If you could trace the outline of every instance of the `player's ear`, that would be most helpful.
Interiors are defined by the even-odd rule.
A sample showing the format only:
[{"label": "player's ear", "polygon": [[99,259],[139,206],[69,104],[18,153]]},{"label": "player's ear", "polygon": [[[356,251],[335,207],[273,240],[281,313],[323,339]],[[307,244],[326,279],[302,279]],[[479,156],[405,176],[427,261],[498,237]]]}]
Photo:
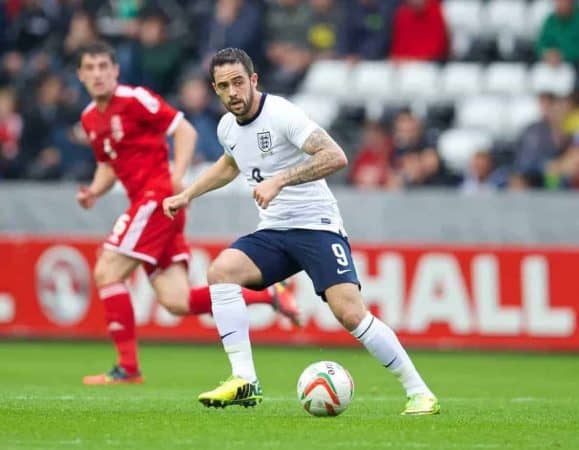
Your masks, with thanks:
[{"label": "player's ear", "polygon": [[254,72],[250,77],[250,80],[253,87],[257,86],[258,80],[258,74]]}]

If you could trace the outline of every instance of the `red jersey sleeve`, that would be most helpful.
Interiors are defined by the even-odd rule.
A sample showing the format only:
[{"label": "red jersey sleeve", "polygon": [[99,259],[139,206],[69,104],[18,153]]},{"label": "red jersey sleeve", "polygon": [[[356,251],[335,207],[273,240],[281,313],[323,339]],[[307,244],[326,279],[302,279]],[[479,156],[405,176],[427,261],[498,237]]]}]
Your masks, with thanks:
[{"label": "red jersey sleeve", "polygon": [[142,87],[136,87],[134,90],[134,103],[137,115],[142,122],[146,124],[148,128],[157,132],[169,135],[173,133],[183,115],[182,112],[176,110],[166,102],[158,95]]},{"label": "red jersey sleeve", "polygon": [[95,141],[94,136],[95,131],[91,127],[90,118],[87,114],[83,114],[80,121],[88,142],[92,150],[95,157],[98,162],[108,162],[109,159],[102,149],[97,146]]}]

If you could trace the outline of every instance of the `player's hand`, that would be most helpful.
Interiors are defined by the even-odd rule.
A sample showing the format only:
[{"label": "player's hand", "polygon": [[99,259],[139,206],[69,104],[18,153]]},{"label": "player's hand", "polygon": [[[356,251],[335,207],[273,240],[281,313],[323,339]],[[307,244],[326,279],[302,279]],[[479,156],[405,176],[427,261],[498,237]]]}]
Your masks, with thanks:
[{"label": "player's hand", "polygon": [[86,186],[80,186],[76,196],[76,199],[80,206],[85,209],[89,209],[93,207],[98,197]]},{"label": "player's hand", "polygon": [[184,192],[183,192],[173,196],[168,197],[163,200],[163,212],[168,218],[173,219],[179,210],[188,206],[189,201],[187,197]]},{"label": "player's hand", "polygon": [[267,209],[270,203],[279,193],[283,187],[279,181],[276,177],[272,177],[258,183],[253,192],[253,197],[256,201],[259,206],[263,209]]}]

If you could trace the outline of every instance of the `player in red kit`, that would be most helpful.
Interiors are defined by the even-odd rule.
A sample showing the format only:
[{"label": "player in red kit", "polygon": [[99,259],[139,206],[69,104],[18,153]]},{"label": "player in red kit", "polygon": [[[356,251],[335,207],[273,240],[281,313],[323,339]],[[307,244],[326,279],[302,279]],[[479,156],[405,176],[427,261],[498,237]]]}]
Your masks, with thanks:
[{"label": "player in red kit", "polygon": [[[119,69],[113,48],[103,42],[95,42],[80,50],[78,57],[77,74],[93,100],[82,113],[81,122],[97,160],[97,167],[90,185],[79,189],[77,200],[82,207],[88,209],[119,180],[128,194],[130,206],[118,219],[106,241],[95,267],[94,274],[99,296],[103,303],[108,330],[118,353],[118,362],[109,373],[83,377],[84,384],[140,383],[144,380],[139,369],[134,313],[129,294],[124,281],[139,265],[143,264],[160,303],[172,313],[178,315],[211,313],[211,301],[208,286],[190,289],[187,270],[189,254],[184,235],[185,215],[181,210],[173,222],[163,215],[162,199],[181,190],[181,180],[191,160],[197,138],[197,132],[186,119],[159,96],[145,88],[124,86],[118,83]],[[297,324],[298,313],[294,298],[279,284],[272,290],[257,291],[245,290],[244,297],[248,303],[268,303]],[[171,173],[169,166],[167,136],[172,136],[174,141],[174,167]]]}]

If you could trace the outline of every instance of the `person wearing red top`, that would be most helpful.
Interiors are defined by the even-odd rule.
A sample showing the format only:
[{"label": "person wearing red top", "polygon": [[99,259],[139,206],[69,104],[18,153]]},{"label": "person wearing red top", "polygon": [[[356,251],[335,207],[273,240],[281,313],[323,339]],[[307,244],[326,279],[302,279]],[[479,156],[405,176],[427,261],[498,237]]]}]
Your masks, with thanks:
[{"label": "person wearing red top", "polygon": [[390,57],[396,60],[408,60],[439,61],[447,58],[449,50],[449,41],[448,32],[439,1],[435,0],[406,0],[404,4],[399,7],[394,19],[392,45]]},{"label": "person wearing red top", "polygon": [[[93,100],[82,113],[81,122],[97,160],[97,167],[90,186],[82,186],[77,194],[77,200],[82,207],[88,209],[119,180],[125,188],[131,205],[118,219],[106,241],[95,267],[94,274],[99,296],[103,302],[108,329],[118,354],[118,362],[109,373],[83,377],[84,384],[139,383],[143,381],[138,362],[134,313],[129,294],[124,281],[140,264],[144,266],[160,303],[172,313],[179,315],[211,313],[211,302],[208,286],[190,289],[187,270],[189,253],[184,234],[185,212],[180,212],[173,221],[163,215],[162,199],[182,190],[181,180],[192,158],[198,134],[188,121],[158,95],[142,87],[131,87],[118,84],[119,69],[114,51],[106,42],[96,42],[82,48],[79,52],[77,74]],[[296,323],[298,312],[293,297],[280,285],[271,290],[258,291],[244,290],[246,303],[269,303]],[[169,169],[167,136],[173,136],[175,158],[173,172]]]}]

